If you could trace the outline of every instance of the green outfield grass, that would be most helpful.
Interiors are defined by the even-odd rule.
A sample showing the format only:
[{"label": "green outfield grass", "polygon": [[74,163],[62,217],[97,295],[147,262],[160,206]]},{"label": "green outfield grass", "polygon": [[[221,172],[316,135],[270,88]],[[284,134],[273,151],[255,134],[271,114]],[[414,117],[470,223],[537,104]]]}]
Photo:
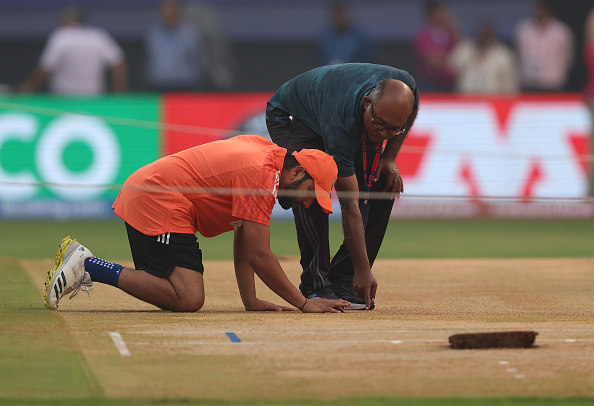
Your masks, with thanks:
[{"label": "green outfield grass", "polygon": [[[557,220],[535,221],[506,220],[454,221],[436,220],[410,221],[391,221],[379,255],[383,258],[465,258],[520,257],[594,257],[594,221],[561,221]],[[124,224],[120,221],[73,221],[63,222],[41,221],[2,221],[0,225],[0,257],[27,258],[32,259],[53,257],[57,245],[65,235],[69,235],[84,244],[96,255],[107,259],[122,260],[131,259]],[[277,221],[271,224],[271,247],[278,256],[299,255],[293,223]],[[197,237],[206,260],[231,259],[233,233],[226,233],[213,238]],[[342,242],[342,231],[340,222],[331,222],[331,245],[334,252]]]}]

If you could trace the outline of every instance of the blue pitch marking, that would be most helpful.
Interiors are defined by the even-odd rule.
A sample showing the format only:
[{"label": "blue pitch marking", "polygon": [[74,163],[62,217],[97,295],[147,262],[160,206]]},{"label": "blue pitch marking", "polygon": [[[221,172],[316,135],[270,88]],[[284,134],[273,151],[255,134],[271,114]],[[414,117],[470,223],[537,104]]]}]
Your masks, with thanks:
[{"label": "blue pitch marking", "polygon": [[231,332],[225,332],[225,333],[232,343],[240,343],[241,341],[241,340],[235,333]]}]

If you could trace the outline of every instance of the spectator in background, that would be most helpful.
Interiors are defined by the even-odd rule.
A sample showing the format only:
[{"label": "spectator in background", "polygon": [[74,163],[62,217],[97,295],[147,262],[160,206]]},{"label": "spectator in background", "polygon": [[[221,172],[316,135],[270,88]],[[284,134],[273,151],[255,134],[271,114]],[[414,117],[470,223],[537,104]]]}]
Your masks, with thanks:
[{"label": "spectator in background", "polygon": [[61,95],[89,96],[100,94],[106,91],[105,70],[110,69],[112,86],[114,92],[126,91],[128,86],[127,68],[123,51],[115,41],[105,30],[85,25],[85,17],[83,11],[76,7],[68,7],[62,14],[61,26],[52,32],[42,53],[39,64],[29,79],[19,86],[17,90],[23,92],[33,92],[37,91],[48,82],[50,92]]},{"label": "spectator in background", "polygon": [[462,93],[488,93],[492,94],[503,93],[519,93],[518,69],[513,51],[500,41],[497,37],[494,25],[489,21],[484,21],[480,26],[476,39],[464,39],[458,42],[449,57],[448,64],[457,75],[455,90]]},{"label": "spectator in background", "polygon": [[554,16],[548,3],[544,0],[540,0],[534,3],[533,11],[534,15],[520,22],[517,27],[515,35],[516,47],[519,56],[521,85],[523,90],[532,92],[553,91],[559,91],[563,90],[568,78],[568,74],[574,58],[574,40],[573,35],[569,27]]},{"label": "spectator in background", "polygon": [[425,5],[426,24],[417,34],[414,41],[414,48],[417,60],[417,72],[415,76],[418,81],[420,90],[427,91],[451,91],[455,80],[455,76],[448,66],[448,58],[450,53],[459,39],[459,31],[457,22],[444,3],[438,0],[431,0]]},{"label": "spectator in background", "polygon": [[592,128],[589,160],[589,178],[587,196],[594,197],[594,113],[594,7],[588,14],[585,27],[585,47],[584,52],[587,71],[587,75],[588,81],[584,90],[584,94],[592,119],[591,128]]},{"label": "spectator in background", "polygon": [[147,59],[147,76],[150,89],[156,91],[195,91],[200,89],[204,81],[204,73],[203,48],[199,35],[192,25],[182,22],[181,16],[182,12],[180,3],[176,0],[164,0],[161,5],[161,22],[150,28],[145,39],[145,47]]},{"label": "spectator in background", "polygon": [[331,8],[331,25],[325,30],[320,39],[319,46],[320,61],[321,65],[329,65],[356,62],[375,62],[376,56],[376,48],[374,43],[365,33],[353,24],[351,16],[351,10],[349,4],[343,1],[336,1]]},{"label": "spectator in background", "polygon": [[193,26],[196,30],[201,39],[203,55],[202,60],[206,71],[204,75],[205,82],[204,83],[206,90],[227,90],[231,88],[235,82],[234,60],[229,42],[220,19],[217,13],[216,7],[209,3],[204,1],[193,1],[188,3],[184,7],[184,20]]}]

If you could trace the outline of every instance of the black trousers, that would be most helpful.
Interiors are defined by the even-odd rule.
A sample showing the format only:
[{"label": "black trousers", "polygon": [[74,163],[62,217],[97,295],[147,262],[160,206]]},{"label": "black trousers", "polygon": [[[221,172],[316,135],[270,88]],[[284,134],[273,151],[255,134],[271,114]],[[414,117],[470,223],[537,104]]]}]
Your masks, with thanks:
[{"label": "black trousers", "polygon": [[[308,209],[301,207],[293,209],[299,247],[301,255],[301,264],[303,271],[301,277],[300,291],[316,290],[329,285],[333,281],[353,281],[354,267],[345,240],[331,260],[330,253],[328,216],[315,201]],[[371,199],[364,205],[364,199],[360,199],[359,205],[365,225],[365,241],[370,265],[373,265],[383,241],[394,202],[394,199]],[[295,119],[280,123],[267,119],[267,125],[272,141],[291,152],[307,148],[325,150],[323,139],[300,121]],[[360,191],[365,192],[362,150],[360,145],[354,157],[355,169]],[[367,163],[369,172],[374,159],[377,148],[376,144],[367,144]],[[385,175],[372,185],[371,192],[381,192],[385,185]]]}]

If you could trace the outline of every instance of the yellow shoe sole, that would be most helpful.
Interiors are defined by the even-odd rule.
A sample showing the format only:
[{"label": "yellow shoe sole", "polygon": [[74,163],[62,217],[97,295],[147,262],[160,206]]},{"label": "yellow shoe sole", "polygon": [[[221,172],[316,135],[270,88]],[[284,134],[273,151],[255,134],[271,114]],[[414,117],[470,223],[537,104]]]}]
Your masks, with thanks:
[{"label": "yellow shoe sole", "polygon": [[70,236],[66,236],[61,242],[56,253],[55,258],[54,265],[48,272],[45,284],[45,289],[44,302],[46,309],[52,310],[52,308],[48,305],[47,300],[49,293],[49,289],[54,275],[58,269],[62,266],[65,254],[70,244],[78,241],[75,239],[71,239]]}]

